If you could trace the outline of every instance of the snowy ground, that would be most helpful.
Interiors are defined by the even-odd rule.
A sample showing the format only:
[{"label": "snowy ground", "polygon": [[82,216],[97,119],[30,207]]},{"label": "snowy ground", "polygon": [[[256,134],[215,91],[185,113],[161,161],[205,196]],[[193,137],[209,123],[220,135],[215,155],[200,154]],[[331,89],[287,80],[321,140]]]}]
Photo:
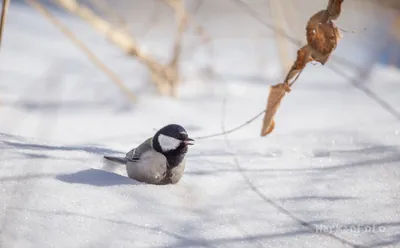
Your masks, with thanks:
[{"label": "snowy ground", "polygon": [[64,16],[69,25],[80,32],[135,92],[140,93],[138,104],[130,104],[116,87],[85,59],[54,27],[33,11],[12,4],[0,58],[0,247],[277,247],[326,248],[357,247],[400,247],[400,121],[395,112],[400,112],[400,70],[375,66],[369,80],[360,83],[386,101],[394,110],[389,111],[326,67],[309,66],[282,105],[276,120],[276,130],[266,138],[259,138],[261,119],[226,137],[198,140],[189,152],[186,174],[180,183],[170,186],[153,186],[140,184],[127,178],[123,168],[105,168],[102,155],[123,153],[153,134],[155,130],[170,122],[182,124],[193,138],[219,132],[224,123],[227,129],[241,124],[259,112],[265,105],[268,88],[275,80],[247,83],[242,80],[208,80],[186,70],[187,82],[183,87],[180,100],[156,97],[143,80],[147,74],[140,65],[127,59],[118,51],[75,19]]}]

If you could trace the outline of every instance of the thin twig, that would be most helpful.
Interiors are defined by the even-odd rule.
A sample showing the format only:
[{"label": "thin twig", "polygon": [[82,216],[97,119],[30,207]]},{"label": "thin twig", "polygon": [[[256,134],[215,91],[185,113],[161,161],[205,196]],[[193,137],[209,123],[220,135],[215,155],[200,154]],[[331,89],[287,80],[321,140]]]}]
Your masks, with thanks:
[{"label": "thin twig", "polygon": [[228,130],[224,132],[221,132],[209,135],[195,137],[194,139],[198,140],[211,138],[213,137],[217,137],[226,135],[236,131],[242,128],[251,123],[264,114],[266,110],[263,110],[249,120],[242,124],[232,129]]},{"label": "thin twig", "polygon": [[[199,140],[211,138],[215,137],[224,136],[228,134],[232,133],[248,125],[259,118],[261,116],[266,112],[266,109],[264,109],[253,117],[242,124],[234,128],[230,129],[226,131],[213,134],[195,137],[194,138],[194,139]],[[302,69],[296,76],[293,81],[289,84],[289,87],[292,87],[299,77],[303,71]],[[279,99],[275,102],[273,106],[274,106],[279,103],[282,98],[285,95],[283,94],[282,94]]]},{"label": "thin twig", "polygon": [[10,0],[3,0],[2,10],[1,14],[0,25],[0,48],[1,46],[1,45],[3,37],[3,33],[6,20],[6,18],[8,10]]},{"label": "thin twig", "polygon": [[85,44],[77,38],[75,34],[66,26],[59,21],[53,14],[40,3],[35,0],[25,0],[29,4],[52,23],[78,48],[86,55],[89,60],[111,79],[111,81],[115,83],[131,101],[135,101],[136,97],[117,75],[102,62]]}]

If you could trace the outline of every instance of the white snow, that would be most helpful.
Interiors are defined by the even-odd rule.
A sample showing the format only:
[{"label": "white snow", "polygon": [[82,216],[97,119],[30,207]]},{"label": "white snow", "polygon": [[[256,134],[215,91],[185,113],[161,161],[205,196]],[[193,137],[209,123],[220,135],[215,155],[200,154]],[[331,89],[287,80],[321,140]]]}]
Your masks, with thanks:
[{"label": "white snow", "polygon": [[[284,100],[277,114],[275,131],[269,137],[259,138],[261,118],[225,138],[199,139],[195,137],[221,132],[223,124],[229,129],[244,123],[265,107],[268,86],[281,80],[273,41],[266,39],[264,45],[247,37],[219,39],[213,45],[216,59],[212,64],[216,78],[204,74],[208,61],[204,47],[189,52],[181,66],[185,77],[179,100],[156,96],[147,80],[147,72],[141,64],[127,57],[78,19],[58,12],[58,16],[98,53],[138,96],[138,102],[133,104],[56,29],[34,10],[12,1],[2,44],[0,60],[0,247],[272,247],[331,248],[352,247],[351,243],[369,247],[400,247],[400,118],[395,116],[400,110],[400,73],[398,69],[374,65],[370,77],[359,84],[376,94],[392,107],[391,111],[332,71],[326,66],[308,66],[291,92]],[[177,185],[159,186],[140,184],[128,178],[123,167],[112,168],[103,163],[104,154],[123,154],[154,134],[157,129],[169,123],[180,123],[197,142],[190,147],[185,175]],[[335,54],[341,56],[351,53],[353,46],[362,49],[346,32],[340,44],[344,47]],[[154,35],[141,40],[149,52],[162,51],[160,42]],[[204,21],[215,35],[233,18],[238,18],[238,13],[225,14],[214,30],[210,22]],[[237,28],[251,33],[250,26],[255,25],[259,30],[266,29],[248,16]],[[250,45],[255,43],[262,51],[247,52],[256,49]],[[357,62],[363,65],[364,57]]]}]

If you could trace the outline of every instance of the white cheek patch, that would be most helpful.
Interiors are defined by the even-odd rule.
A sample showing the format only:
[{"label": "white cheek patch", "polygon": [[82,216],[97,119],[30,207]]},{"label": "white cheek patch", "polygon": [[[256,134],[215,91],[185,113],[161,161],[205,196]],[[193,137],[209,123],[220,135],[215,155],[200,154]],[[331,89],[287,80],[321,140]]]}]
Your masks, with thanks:
[{"label": "white cheek patch", "polygon": [[158,141],[161,147],[161,148],[164,152],[176,149],[181,143],[181,141],[172,137],[167,136],[162,134],[161,133],[158,137]]}]

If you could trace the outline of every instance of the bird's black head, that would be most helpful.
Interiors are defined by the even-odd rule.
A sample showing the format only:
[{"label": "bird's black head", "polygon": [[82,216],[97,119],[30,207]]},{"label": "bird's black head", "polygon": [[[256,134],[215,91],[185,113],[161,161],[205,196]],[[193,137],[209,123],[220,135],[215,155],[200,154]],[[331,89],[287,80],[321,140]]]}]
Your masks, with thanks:
[{"label": "bird's black head", "polygon": [[194,145],[194,140],[188,137],[186,130],[182,126],[175,124],[171,124],[164,127],[157,131],[153,138],[152,143],[154,149],[159,152],[165,155],[168,161],[169,166],[172,167],[179,165],[182,161],[184,157],[188,150],[188,145]]}]

